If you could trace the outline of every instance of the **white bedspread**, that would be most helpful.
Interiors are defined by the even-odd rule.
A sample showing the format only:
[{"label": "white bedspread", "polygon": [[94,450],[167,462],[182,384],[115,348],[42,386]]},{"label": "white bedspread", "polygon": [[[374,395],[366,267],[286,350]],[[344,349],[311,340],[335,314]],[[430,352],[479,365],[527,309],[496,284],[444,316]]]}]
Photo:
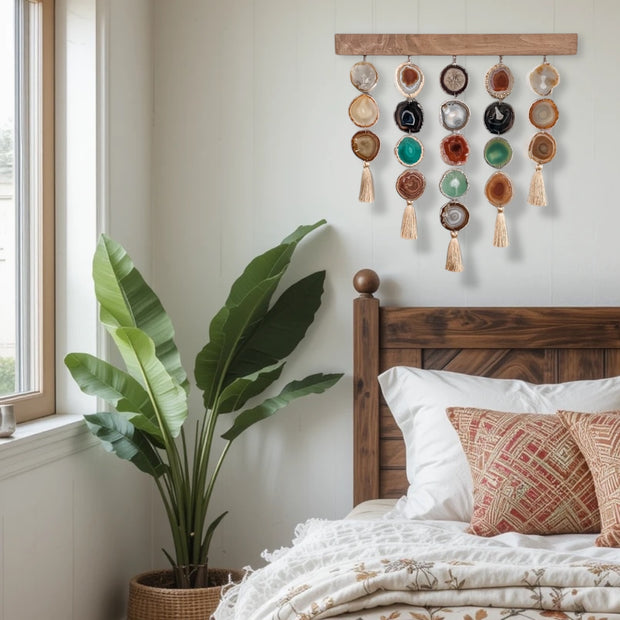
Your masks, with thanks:
[{"label": "white bedspread", "polygon": [[249,575],[242,584],[229,590],[215,615],[215,620],[313,620],[321,618],[346,618],[365,620],[415,619],[444,620],[458,608],[459,612],[455,617],[478,620],[496,618],[620,618],[620,550],[595,548],[590,545],[561,552],[541,548],[533,541],[530,546],[515,547],[515,537],[481,538],[463,533],[463,524],[398,520],[347,520],[338,521],[312,520],[298,527],[293,545],[266,556],[267,566]]}]

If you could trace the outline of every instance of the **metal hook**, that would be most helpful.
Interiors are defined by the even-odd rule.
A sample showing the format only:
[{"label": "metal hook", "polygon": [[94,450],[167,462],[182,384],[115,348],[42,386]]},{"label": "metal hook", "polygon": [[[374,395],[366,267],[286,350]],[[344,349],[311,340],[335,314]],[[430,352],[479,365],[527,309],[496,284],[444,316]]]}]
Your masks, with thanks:
[{"label": "metal hook", "polygon": [[543,57],[543,63],[547,63],[547,56],[546,53]]},{"label": "metal hook", "polygon": [[363,62],[366,62],[367,55],[365,54],[363,54]]},{"label": "metal hook", "polygon": [[503,64],[503,55],[499,55],[499,64]]},{"label": "metal hook", "polygon": [[452,55],[452,64],[456,64],[456,59],[457,59],[456,55]]}]

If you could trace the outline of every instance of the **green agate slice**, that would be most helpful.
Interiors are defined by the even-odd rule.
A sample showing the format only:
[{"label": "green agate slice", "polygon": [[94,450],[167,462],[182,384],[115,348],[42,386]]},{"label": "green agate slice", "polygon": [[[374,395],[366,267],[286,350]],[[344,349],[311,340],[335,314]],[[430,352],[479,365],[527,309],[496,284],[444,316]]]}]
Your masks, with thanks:
[{"label": "green agate slice", "polygon": [[419,140],[412,136],[405,136],[400,139],[395,148],[395,154],[399,162],[403,165],[409,167],[415,166],[417,164],[422,160],[424,152],[423,145]]},{"label": "green agate slice", "polygon": [[511,160],[513,152],[509,143],[504,138],[493,138],[487,142],[484,148],[484,157],[486,162],[491,166],[498,169],[503,167],[508,164]]},{"label": "green agate slice", "polygon": [[462,196],[468,191],[468,180],[465,174],[459,170],[450,170],[445,172],[441,179],[439,186],[441,193],[448,198],[457,198]]}]

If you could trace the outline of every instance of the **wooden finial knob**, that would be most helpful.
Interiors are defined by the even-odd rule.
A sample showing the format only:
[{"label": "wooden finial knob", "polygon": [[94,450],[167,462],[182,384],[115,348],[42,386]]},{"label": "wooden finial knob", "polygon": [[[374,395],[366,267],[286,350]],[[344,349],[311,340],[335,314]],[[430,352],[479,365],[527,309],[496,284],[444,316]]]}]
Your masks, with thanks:
[{"label": "wooden finial knob", "polygon": [[373,295],[379,288],[380,280],[376,272],[370,269],[362,269],[356,273],[353,279],[353,284],[355,289],[361,296],[368,297],[372,297]]}]

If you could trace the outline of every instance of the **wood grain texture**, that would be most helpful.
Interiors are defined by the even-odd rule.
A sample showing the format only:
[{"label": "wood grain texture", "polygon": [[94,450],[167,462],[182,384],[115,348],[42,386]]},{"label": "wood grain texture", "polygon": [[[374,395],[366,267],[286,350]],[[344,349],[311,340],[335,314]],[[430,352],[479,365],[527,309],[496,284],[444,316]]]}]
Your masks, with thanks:
[{"label": "wood grain texture", "polygon": [[620,316],[617,308],[602,307],[574,308],[530,307],[496,308],[382,308],[380,335],[382,346],[388,348],[539,348],[620,348]]},{"label": "wood grain texture", "polygon": [[380,308],[377,298],[360,298],[355,301],[354,374],[355,391],[354,406],[355,413],[354,454],[355,485],[354,496],[356,503],[369,499],[401,497],[407,490],[405,451],[402,435],[380,393],[376,379],[378,372],[399,365],[458,372],[487,377],[520,379],[536,383],[551,383],[620,375],[620,308],[541,308],[521,307],[485,308]]},{"label": "wood grain texture", "polygon": [[386,55],[401,56],[414,55],[418,56],[429,55],[451,56],[456,55],[533,55],[537,56],[552,55],[573,55],[577,53],[578,43],[578,35],[573,33],[549,33],[545,34],[335,34],[335,54],[344,55]]},{"label": "wood grain texture", "polygon": [[368,497],[378,497],[380,493],[379,484],[379,386],[376,378],[379,373],[379,301],[371,296],[361,296],[354,301],[354,363],[353,367],[354,381],[354,454],[354,499],[355,505]]}]

